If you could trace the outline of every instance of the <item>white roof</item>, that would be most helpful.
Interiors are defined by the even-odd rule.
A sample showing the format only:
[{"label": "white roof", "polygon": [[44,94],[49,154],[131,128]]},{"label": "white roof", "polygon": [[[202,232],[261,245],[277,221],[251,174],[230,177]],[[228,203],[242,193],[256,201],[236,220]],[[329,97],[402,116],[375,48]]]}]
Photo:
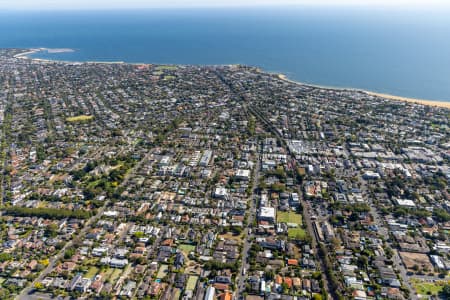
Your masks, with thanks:
[{"label": "white roof", "polygon": [[260,217],[271,218],[275,219],[275,208],[273,207],[261,207],[260,212]]},{"label": "white roof", "polygon": [[106,216],[112,217],[120,215],[119,214],[119,212],[117,211],[105,211],[103,214]]},{"label": "white roof", "polygon": [[250,177],[250,170],[243,169],[239,169],[236,174],[236,176],[241,177]]},{"label": "white roof", "polygon": [[403,206],[415,207],[416,206],[414,202],[412,200],[404,199],[398,199],[396,200],[398,204],[398,205]]},{"label": "white roof", "polygon": [[228,194],[226,188],[222,187],[218,187],[215,189],[215,193],[214,194],[218,196],[224,196]]}]

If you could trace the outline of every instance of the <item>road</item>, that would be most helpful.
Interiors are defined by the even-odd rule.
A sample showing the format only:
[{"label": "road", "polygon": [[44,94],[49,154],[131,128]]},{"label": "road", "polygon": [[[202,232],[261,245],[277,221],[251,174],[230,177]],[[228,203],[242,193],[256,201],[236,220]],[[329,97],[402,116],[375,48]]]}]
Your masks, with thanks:
[{"label": "road", "polygon": [[417,300],[419,299],[416,294],[415,290],[410,283],[409,278],[407,274],[407,272],[399,255],[397,249],[393,249],[394,254],[392,258],[393,261],[396,268],[399,272],[400,276],[401,276],[403,285],[407,287],[410,293],[409,298],[409,299],[413,300]]},{"label": "road", "polygon": [[242,248],[241,257],[242,258],[241,265],[239,272],[237,276],[236,283],[237,288],[236,291],[236,299],[239,299],[242,294],[245,290],[245,285],[247,276],[242,273],[244,273],[244,269],[248,271],[249,267],[248,260],[248,253],[250,249],[251,245],[251,241],[253,238],[253,231],[251,231],[252,225],[255,219],[256,215],[256,192],[258,185],[259,181],[260,161],[260,156],[258,150],[256,163],[254,167],[253,174],[253,186],[252,193],[250,201],[250,207],[248,210],[247,226],[244,231],[244,243]]},{"label": "road", "polygon": [[[249,107],[245,106],[256,118],[270,130],[287,150],[289,155],[289,149],[285,140],[269,120],[255,107]],[[410,283],[404,266],[395,249],[393,258],[395,267],[400,273],[403,283],[408,289],[410,293],[410,299],[414,300],[418,299],[413,288]],[[309,234],[313,237],[312,241],[313,249],[315,249],[318,241],[317,235],[313,227],[310,219],[310,215],[305,209],[304,213],[304,218]],[[379,233],[387,237],[389,232],[383,225],[383,223],[373,203],[370,203],[371,212],[374,217],[376,223],[379,227]],[[324,262],[316,256],[317,259],[321,262],[322,272],[322,277],[324,280],[324,285],[329,295],[334,294],[330,292],[330,287],[324,275]],[[367,193],[367,183],[360,180],[361,185],[363,188],[363,193]],[[242,99],[244,103],[247,103],[245,97],[237,93],[234,93]],[[307,209],[307,204],[301,196],[302,201],[301,202],[304,208]],[[231,84],[227,83],[224,79],[219,76],[230,88],[232,91],[233,89]],[[242,277],[241,273],[239,276]],[[391,248],[393,248],[391,244]]]},{"label": "road", "polygon": [[[416,292],[409,280],[409,276],[407,275],[407,271],[403,264],[398,252],[389,241],[389,230],[385,225],[383,220],[380,216],[370,196],[368,202],[370,208],[370,212],[373,217],[374,221],[378,228],[378,234],[386,239],[386,242],[393,251],[394,254],[392,258],[394,265],[400,276],[403,284],[409,291],[409,299],[414,300],[418,299]],[[367,187],[367,182],[359,178],[360,188],[363,195],[370,195],[369,191]]]},{"label": "road", "polygon": [[[25,300],[30,299],[28,295],[34,288],[35,284],[41,281],[52,271],[56,264],[63,256],[66,250],[73,245],[73,239],[72,241],[67,242],[63,248],[54,256],[50,258],[48,266],[42,271],[36,279],[35,279],[24,289],[21,292],[15,299],[21,300]],[[110,201],[106,201],[103,207],[98,210],[96,215],[92,216],[85,224],[81,231],[78,233],[78,237],[83,237],[91,227],[90,226],[99,219],[102,215]]]},{"label": "road", "polygon": [[316,261],[320,262],[321,276],[322,280],[324,284],[324,288],[328,295],[329,300],[331,296],[335,294],[333,292],[330,288],[329,282],[326,275],[326,267],[324,261],[319,257],[318,252],[319,237],[312,223],[311,216],[312,214],[316,214],[311,206],[309,202],[304,199],[302,191],[299,186],[298,190],[300,201],[303,208],[303,221],[307,228],[308,233],[311,237],[311,249],[313,250]]},{"label": "road", "polygon": [[[303,206],[304,210],[303,216],[307,227],[308,232],[312,239],[311,245],[315,255],[315,259],[320,262],[323,283],[326,291],[329,296],[334,295],[334,291],[330,287],[328,279],[326,275],[326,268],[323,260],[318,257],[317,247],[319,240],[312,224],[308,210],[309,206],[302,196],[302,191],[300,187],[298,190],[301,201],[301,205]],[[279,133],[272,123],[263,116],[259,111],[259,110],[253,107],[248,107],[248,109],[261,123],[265,124],[270,131],[279,141],[285,148],[290,159],[295,160],[295,155],[291,154],[288,146],[285,140]]]},{"label": "road", "polygon": [[[16,298],[18,300],[25,300],[29,299],[29,295],[34,289],[35,284],[43,280],[53,269],[56,265],[58,261],[62,258],[66,250],[73,245],[73,240],[71,240],[65,244],[65,245],[56,255],[49,259],[49,263],[47,267],[25,288],[24,288]],[[82,238],[96,221],[101,217],[108,206],[112,202],[109,200],[107,200],[102,207],[98,209],[95,215],[88,219],[81,231],[76,235],[80,238]],[[127,184],[132,175],[138,170],[147,159],[151,152],[150,152],[141,160],[127,173],[122,182],[118,187],[118,188],[123,186]]]},{"label": "road", "polygon": [[[161,241],[162,235],[159,235],[154,242],[147,250],[146,258],[148,262],[152,261],[152,260],[155,256],[157,245],[158,247]],[[133,299],[135,298],[140,286],[141,286],[143,282],[146,278],[148,274],[149,268],[150,267],[147,267],[142,277],[136,286],[136,288],[134,292],[132,297]]]}]

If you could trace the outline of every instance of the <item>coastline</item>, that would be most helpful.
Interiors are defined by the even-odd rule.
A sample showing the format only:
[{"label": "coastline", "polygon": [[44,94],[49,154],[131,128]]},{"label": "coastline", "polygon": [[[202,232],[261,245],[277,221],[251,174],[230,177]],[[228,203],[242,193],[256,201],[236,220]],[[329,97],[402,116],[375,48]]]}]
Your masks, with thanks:
[{"label": "coastline", "polygon": [[450,109],[450,102],[440,101],[411,98],[405,97],[386,94],[368,91],[363,91],[366,93],[370,95],[379,97],[391,100],[407,102],[412,103],[425,105],[444,108]]},{"label": "coastline", "polygon": [[[450,102],[433,100],[419,99],[406,97],[387,94],[355,88],[348,88],[325,86],[306,83],[292,80],[283,74],[275,74],[280,79],[295,84],[299,84],[312,87],[333,90],[352,91],[365,93],[371,96],[378,97],[390,100],[425,105],[435,107],[450,109]],[[76,50],[67,48],[61,49],[39,48],[35,48],[15,55],[14,58],[28,59],[40,62],[51,63],[58,63],[81,64],[85,63],[88,64],[124,64],[127,62],[119,61],[113,61],[109,62],[105,61],[88,61],[82,62],[64,61],[47,59],[33,58],[28,56],[43,51],[53,51],[50,53],[72,52]],[[148,63],[134,63],[134,65],[153,65]],[[271,73],[263,71],[259,68],[257,68],[259,72]]]},{"label": "coastline", "polygon": [[334,87],[318,85],[310,84],[292,80],[287,77],[286,75],[282,74],[278,74],[278,78],[291,83],[304,85],[318,88],[334,90],[351,91],[362,92],[368,95],[382,98],[395,101],[405,102],[430,106],[435,107],[450,109],[450,102],[442,101],[421,99],[405,97],[376,92],[366,90],[362,89],[352,88],[348,88]]},{"label": "coastline", "polygon": [[74,49],[66,48],[62,49],[42,48],[35,48],[37,49],[32,49],[28,51],[14,55],[15,58],[23,59],[27,59],[40,62],[51,63],[56,63],[79,64],[125,64],[125,62],[121,61],[82,61],[84,62],[78,61],[71,61],[57,60],[37,58],[30,57],[30,55],[41,52],[42,51],[47,51],[52,54],[59,53],[75,52],[75,50]]}]

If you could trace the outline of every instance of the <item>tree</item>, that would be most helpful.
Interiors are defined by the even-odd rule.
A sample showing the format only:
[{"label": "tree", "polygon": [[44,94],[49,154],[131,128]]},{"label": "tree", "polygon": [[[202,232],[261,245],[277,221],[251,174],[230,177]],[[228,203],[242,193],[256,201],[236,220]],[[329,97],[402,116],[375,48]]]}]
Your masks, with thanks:
[{"label": "tree", "polygon": [[64,254],[64,259],[70,259],[75,253],[75,248],[70,248],[66,250]]},{"label": "tree", "polygon": [[11,254],[3,252],[4,253],[0,253],[0,262],[3,262],[11,260],[12,258]]},{"label": "tree", "polygon": [[441,295],[442,295],[444,299],[446,299],[450,298],[450,284],[446,284],[443,288],[442,293],[441,291]]},{"label": "tree", "polygon": [[283,282],[281,285],[281,286],[283,293],[284,294],[285,294],[289,291],[289,287],[287,283]]},{"label": "tree", "polygon": [[45,231],[45,235],[52,238],[56,237],[58,234],[58,228],[57,224],[53,223],[52,223],[46,227]]},{"label": "tree", "polygon": [[446,211],[443,209],[437,208],[436,210],[435,208],[433,212],[436,218],[439,222],[446,222],[450,221],[450,214]]},{"label": "tree", "polygon": [[271,190],[275,192],[284,192],[285,190],[285,185],[281,183],[276,183],[271,185]]},{"label": "tree", "polygon": [[38,282],[37,281],[34,285],[34,289],[35,288],[39,290],[42,290],[44,287],[42,283]]},{"label": "tree", "polygon": [[41,260],[38,262],[44,266],[48,266],[49,264],[49,259],[44,259],[42,260]]},{"label": "tree", "polygon": [[393,251],[390,247],[386,247],[385,250],[386,257],[390,259],[390,257],[391,259],[394,253]]},{"label": "tree", "polygon": [[312,274],[312,278],[318,280],[320,280],[322,276],[322,273],[318,271],[317,271],[313,273]]},{"label": "tree", "polygon": [[349,221],[354,222],[358,221],[359,217],[359,214],[358,214],[354,212],[354,213],[351,214],[349,218]]},{"label": "tree", "polygon": [[359,267],[360,265],[360,267],[365,269],[368,265],[368,260],[367,256],[363,255],[362,255],[358,258],[357,263]]},{"label": "tree", "polygon": [[313,299],[316,300],[322,300],[323,299],[321,295],[319,294],[314,294]]},{"label": "tree", "polygon": [[10,297],[10,293],[8,289],[6,289],[2,288],[1,290],[0,288],[0,299],[9,299]]},{"label": "tree", "polygon": [[74,210],[74,211],[67,209],[45,208],[32,208],[13,206],[15,207],[9,207],[3,208],[4,213],[8,215],[18,216],[25,217],[33,216],[46,218],[53,219],[76,218],[81,219],[85,219],[89,218],[92,214],[88,211],[82,210]]},{"label": "tree", "polygon": [[135,232],[134,235],[135,238],[143,238],[145,236],[144,232],[143,232],[137,231],[139,232]]},{"label": "tree", "polygon": [[273,280],[275,278],[275,274],[273,270],[269,270],[265,272],[265,276],[266,280]]}]

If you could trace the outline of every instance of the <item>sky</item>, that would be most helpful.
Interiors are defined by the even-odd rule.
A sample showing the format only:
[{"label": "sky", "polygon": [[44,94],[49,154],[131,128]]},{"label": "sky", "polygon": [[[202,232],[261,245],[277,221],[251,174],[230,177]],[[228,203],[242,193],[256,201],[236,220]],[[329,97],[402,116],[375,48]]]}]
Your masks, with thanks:
[{"label": "sky", "polygon": [[409,7],[414,6],[450,6],[450,0],[0,0],[0,9],[31,9],[35,10],[44,9],[95,9],[144,8],[172,8],[176,7],[180,8],[199,7],[227,7],[275,5],[277,6],[290,5],[319,5],[346,6],[350,5],[365,6],[369,5],[376,6],[405,6]]}]

